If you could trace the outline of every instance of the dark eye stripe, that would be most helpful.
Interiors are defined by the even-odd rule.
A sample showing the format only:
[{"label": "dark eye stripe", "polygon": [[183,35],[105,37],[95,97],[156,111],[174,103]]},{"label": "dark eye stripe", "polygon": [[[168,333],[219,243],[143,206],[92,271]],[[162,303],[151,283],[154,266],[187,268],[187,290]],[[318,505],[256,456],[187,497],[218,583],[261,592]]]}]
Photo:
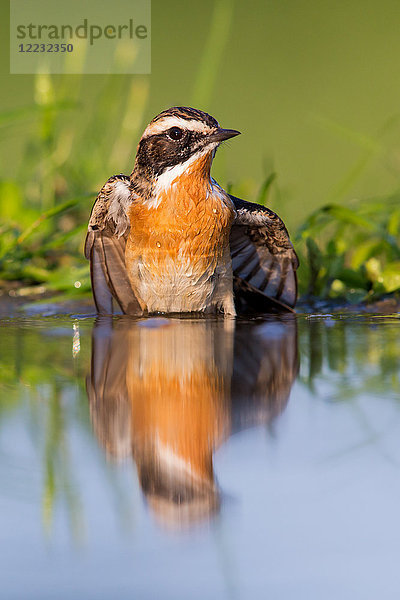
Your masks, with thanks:
[{"label": "dark eye stripe", "polygon": [[168,134],[173,127],[163,132],[153,134],[141,139],[139,143],[135,164],[139,167],[146,169],[151,168],[155,175],[159,175],[167,169],[176,165],[185,162],[193,154],[203,147],[203,143],[207,143],[207,135],[192,130],[182,129],[175,127],[183,132],[183,137],[178,140],[172,139]]}]

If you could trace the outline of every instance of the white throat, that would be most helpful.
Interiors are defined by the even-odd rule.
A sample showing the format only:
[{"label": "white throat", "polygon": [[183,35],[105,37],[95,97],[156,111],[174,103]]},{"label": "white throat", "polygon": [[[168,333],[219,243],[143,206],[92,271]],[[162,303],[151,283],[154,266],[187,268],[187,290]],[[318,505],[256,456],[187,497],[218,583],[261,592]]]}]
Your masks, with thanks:
[{"label": "white throat", "polygon": [[[210,152],[210,145],[207,148],[193,154],[189,159],[172,167],[167,168],[162,174],[158,176],[153,188],[153,193],[151,199],[145,204],[149,208],[157,208],[166,192],[174,188],[178,183],[180,176],[184,174],[192,164],[196,162],[201,157]],[[212,160],[214,157],[216,148],[213,149]]]}]

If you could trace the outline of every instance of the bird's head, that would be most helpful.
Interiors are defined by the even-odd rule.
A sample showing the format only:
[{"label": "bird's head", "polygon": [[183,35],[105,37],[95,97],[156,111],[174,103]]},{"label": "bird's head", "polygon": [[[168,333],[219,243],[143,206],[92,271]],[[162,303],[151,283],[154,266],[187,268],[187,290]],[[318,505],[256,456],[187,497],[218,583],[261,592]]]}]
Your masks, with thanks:
[{"label": "bird's head", "polygon": [[138,184],[167,187],[190,169],[193,173],[199,176],[209,178],[211,165],[216,150],[220,143],[239,134],[239,131],[221,128],[216,120],[208,114],[202,111],[186,107],[173,107],[162,112],[153,119],[144,131],[138,146],[132,177]]}]

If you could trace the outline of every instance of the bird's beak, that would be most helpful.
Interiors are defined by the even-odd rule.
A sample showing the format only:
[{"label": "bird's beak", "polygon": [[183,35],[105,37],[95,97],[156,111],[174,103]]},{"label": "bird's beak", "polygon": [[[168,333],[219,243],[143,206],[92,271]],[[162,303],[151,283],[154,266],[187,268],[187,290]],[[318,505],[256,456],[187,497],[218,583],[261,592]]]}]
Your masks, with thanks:
[{"label": "bird's beak", "polygon": [[236,130],[230,129],[225,129],[219,128],[218,130],[208,136],[208,141],[211,142],[220,142],[229,139],[238,135],[240,135],[240,132]]}]

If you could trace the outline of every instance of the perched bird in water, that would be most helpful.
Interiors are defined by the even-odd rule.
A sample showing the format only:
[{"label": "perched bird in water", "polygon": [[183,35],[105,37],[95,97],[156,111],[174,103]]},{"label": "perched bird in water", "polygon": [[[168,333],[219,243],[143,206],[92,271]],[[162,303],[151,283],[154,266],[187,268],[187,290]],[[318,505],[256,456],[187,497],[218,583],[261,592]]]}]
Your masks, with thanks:
[{"label": "perched bird in water", "polygon": [[250,308],[260,312],[291,311],[296,303],[297,291],[296,272],[298,261],[283,221],[268,208],[236,198],[226,192],[211,178],[210,169],[217,148],[221,142],[238,135],[239,131],[221,128],[213,117],[202,111],[185,107],[174,107],[160,113],[147,126],[138,145],[134,167],[130,177],[122,174],[111,177],[99,192],[91,213],[85,245],[85,256],[90,259],[93,296],[99,314],[113,314],[113,298],[125,314],[138,315],[152,313],[184,313],[189,312],[235,314],[237,310]]}]

